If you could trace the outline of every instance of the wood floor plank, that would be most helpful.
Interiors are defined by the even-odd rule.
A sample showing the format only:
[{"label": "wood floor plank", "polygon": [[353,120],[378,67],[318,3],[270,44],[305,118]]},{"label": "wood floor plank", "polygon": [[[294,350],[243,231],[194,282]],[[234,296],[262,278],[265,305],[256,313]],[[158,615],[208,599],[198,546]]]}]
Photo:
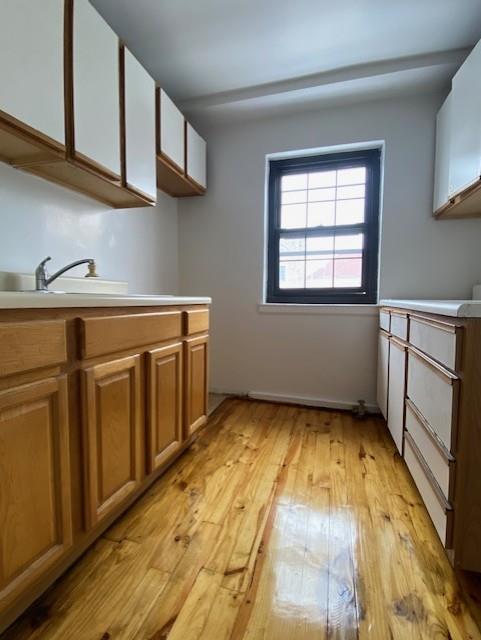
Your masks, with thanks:
[{"label": "wood floor plank", "polygon": [[329,638],[371,640],[481,640],[481,636],[464,600],[454,574],[416,488],[382,420],[374,416],[360,421],[346,413],[229,398],[220,406],[194,444],[37,604],[2,636],[1,640],[322,640]]}]

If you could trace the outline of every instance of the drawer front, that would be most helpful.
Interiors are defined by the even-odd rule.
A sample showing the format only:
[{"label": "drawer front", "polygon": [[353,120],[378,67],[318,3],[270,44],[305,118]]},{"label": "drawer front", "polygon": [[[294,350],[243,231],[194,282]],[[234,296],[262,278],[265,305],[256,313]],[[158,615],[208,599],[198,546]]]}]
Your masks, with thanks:
[{"label": "drawer front", "polygon": [[133,348],[156,343],[180,337],[182,333],[181,311],[131,315],[98,317],[82,319],[82,358],[88,358],[113,353]]},{"label": "drawer front", "polygon": [[437,323],[414,317],[410,317],[410,343],[434,359],[453,370],[459,369],[458,358],[460,351],[461,335],[459,329],[452,325]]},{"label": "drawer front", "polygon": [[65,323],[62,319],[52,321],[41,321],[0,323],[0,376],[5,376],[17,373],[26,372],[45,367],[59,365],[67,360]]},{"label": "drawer front", "polygon": [[391,313],[391,327],[390,332],[394,335],[406,341],[408,337],[408,319],[407,315],[400,315],[395,313]]},{"label": "drawer front", "polygon": [[451,492],[453,485],[452,478],[454,471],[454,463],[450,459],[448,454],[442,451],[440,444],[436,443],[436,438],[429,431],[408,401],[406,404],[406,411],[405,428],[412,438],[431,471],[438,484],[447,500],[451,499]]},{"label": "drawer front", "polygon": [[390,312],[381,309],[379,318],[380,328],[388,332],[390,332],[390,328],[391,318]]},{"label": "drawer front", "polygon": [[455,440],[455,417],[457,401],[457,389],[458,381],[453,379],[437,370],[421,357],[410,350],[409,352],[408,369],[407,395],[412,401],[440,439],[448,451],[453,451]]},{"label": "drawer front", "polygon": [[185,312],[186,319],[186,323],[185,334],[190,335],[202,332],[205,332],[209,330],[209,310],[205,309],[199,310],[193,310]]},{"label": "drawer front", "polygon": [[405,440],[404,456],[406,464],[418,489],[420,494],[437,532],[444,546],[449,549],[452,545],[451,525],[453,513],[449,508],[447,504],[442,503],[437,492],[433,487],[433,481],[427,474],[420,454],[416,450],[408,434]]}]

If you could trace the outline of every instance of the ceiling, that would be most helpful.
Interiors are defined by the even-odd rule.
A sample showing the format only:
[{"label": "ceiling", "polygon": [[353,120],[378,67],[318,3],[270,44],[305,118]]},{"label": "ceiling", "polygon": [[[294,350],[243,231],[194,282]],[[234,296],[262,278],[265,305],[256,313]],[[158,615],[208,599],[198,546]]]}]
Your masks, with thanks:
[{"label": "ceiling", "polygon": [[165,90],[188,111],[225,108],[229,105],[243,103],[241,110],[269,108],[322,98],[323,93],[349,96],[349,83],[353,80],[358,93],[363,84],[382,90],[383,79],[392,90],[393,73],[402,73],[404,91],[409,85],[405,71],[412,73],[414,85],[419,84],[419,68],[429,87],[446,84],[469,50],[481,37],[481,0],[338,0],[334,2],[318,0],[90,0]]}]

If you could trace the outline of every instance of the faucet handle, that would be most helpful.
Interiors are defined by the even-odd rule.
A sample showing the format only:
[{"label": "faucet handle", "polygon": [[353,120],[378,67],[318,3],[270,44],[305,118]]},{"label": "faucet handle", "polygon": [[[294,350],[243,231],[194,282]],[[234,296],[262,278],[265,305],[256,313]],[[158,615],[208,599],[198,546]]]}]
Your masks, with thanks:
[{"label": "faucet handle", "polygon": [[50,256],[48,256],[43,260],[41,261],[37,267],[36,271],[37,273],[42,272],[46,272],[46,268],[45,267],[46,263],[52,259]]}]

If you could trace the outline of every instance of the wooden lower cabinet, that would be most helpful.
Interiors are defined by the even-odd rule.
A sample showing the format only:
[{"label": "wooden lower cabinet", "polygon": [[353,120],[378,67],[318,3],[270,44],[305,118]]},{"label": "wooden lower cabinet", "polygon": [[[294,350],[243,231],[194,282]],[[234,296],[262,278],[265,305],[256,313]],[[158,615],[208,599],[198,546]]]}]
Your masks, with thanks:
[{"label": "wooden lower cabinet", "polygon": [[182,447],[182,406],[183,384],[183,351],[181,341],[149,351],[147,355],[147,434],[148,456],[148,470],[152,472],[164,463]]},{"label": "wooden lower cabinet", "polygon": [[0,392],[0,615],[21,594],[66,553],[72,543],[67,392],[66,378],[62,376],[49,378]]},{"label": "wooden lower cabinet", "polygon": [[83,371],[83,407],[84,423],[83,427],[85,466],[84,486],[85,490],[85,513],[87,529],[95,526],[97,522],[117,508],[123,501],[139,487],[143,472],[140,367],[140,355],[128,357],[96,365]]},{"label": "wooden lower cabinet", "polygon": [[206,422],[208,410],[208,335],[203,335],[198,337],[187,339],[185,343],[185,411],[184,421],[186,438],[193,433]]}]

